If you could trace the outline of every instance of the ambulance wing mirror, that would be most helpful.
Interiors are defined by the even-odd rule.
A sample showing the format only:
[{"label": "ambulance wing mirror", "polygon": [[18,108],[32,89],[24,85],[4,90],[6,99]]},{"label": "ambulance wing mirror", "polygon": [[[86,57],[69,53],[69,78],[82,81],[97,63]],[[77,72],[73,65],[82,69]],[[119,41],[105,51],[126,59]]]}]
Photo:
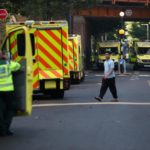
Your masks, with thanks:
[{"label": "ambulance wing mirror", "polygon": [[135,49],[133,47],[131,48],[130,49],[131,56],[135,57],[136,55]]},{"label": "ambulance wing mirror", "polygon": [[134,56],[136,56],[136,52],[134,50],[133,55]]},{"label": "ambulance wing mirror", "polygon": [[18,55],[24,57],[25,55],[25,50],[26,46],[25,45],[25,34],[18,34],[17,37],[17,41],[18,51]]}]

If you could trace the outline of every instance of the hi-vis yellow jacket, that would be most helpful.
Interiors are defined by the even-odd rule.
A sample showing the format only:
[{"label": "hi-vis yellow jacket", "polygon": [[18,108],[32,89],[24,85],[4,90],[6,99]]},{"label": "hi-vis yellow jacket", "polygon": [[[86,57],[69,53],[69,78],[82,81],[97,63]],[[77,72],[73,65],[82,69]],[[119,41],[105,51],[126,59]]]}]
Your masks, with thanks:
[{"label": "hi-vis yellow jacket", "polygon": [[9,62],[4,60],[0,60],[0,92],[10,91],[14,91],[14,87],[13,83],[12,72],[15,71],[19,70],[21,66],[19,63],[12,61]]}]

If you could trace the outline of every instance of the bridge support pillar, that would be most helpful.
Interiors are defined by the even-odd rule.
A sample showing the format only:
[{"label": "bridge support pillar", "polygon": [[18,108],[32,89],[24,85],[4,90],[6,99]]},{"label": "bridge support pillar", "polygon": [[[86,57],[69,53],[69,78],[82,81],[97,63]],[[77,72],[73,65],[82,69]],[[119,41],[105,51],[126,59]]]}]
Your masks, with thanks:
[{"label": "bridge support pillar", "polygon": [[84,18],[86,17],[78,16],[74,16],[73,19],[73,33],[76,34],[80,34],[82,39],[82,47],[84,55],[85,61],[85,67],[88,68],[90,67],[90,55],[91,49],[90,51],[91,47],[91,36],[90,27],[88,21]]}]

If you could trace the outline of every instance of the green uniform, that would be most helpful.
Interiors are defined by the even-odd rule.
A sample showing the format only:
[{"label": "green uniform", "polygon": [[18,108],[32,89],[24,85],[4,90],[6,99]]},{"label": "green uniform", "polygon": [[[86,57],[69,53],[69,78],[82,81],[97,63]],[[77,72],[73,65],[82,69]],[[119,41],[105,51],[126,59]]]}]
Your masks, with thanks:
[{"label": "green uniform", "polygon": [[15,103],[13,98],[14,92],[14,86],[13,81],[12,72],[19,70],[21,66],[20,65],[19,63],[11,61],[9,62],[4,60],[0,60],[0,134],[8,133],[10,125],[12,121],[12,119],[15,113]]}]

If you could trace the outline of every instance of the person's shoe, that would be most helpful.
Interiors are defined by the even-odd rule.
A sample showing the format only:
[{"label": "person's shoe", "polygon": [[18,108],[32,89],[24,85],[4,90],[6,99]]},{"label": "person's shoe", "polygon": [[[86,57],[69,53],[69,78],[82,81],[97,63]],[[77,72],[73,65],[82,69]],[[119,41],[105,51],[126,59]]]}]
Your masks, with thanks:
[{"label": "person's shoe", "polygon": [[96,97],[94,98],[100,102],[103,100],[99,97]]},{"label": "person's shoe", "polygon": [[9,130],[8,132],[7,130],[7,135],[9,136],[13,136],[15,134],[13,132]]},{"label": "person's shoe", "polygon": [[118,99],[114,99],[110,102],[119,102]]}]

